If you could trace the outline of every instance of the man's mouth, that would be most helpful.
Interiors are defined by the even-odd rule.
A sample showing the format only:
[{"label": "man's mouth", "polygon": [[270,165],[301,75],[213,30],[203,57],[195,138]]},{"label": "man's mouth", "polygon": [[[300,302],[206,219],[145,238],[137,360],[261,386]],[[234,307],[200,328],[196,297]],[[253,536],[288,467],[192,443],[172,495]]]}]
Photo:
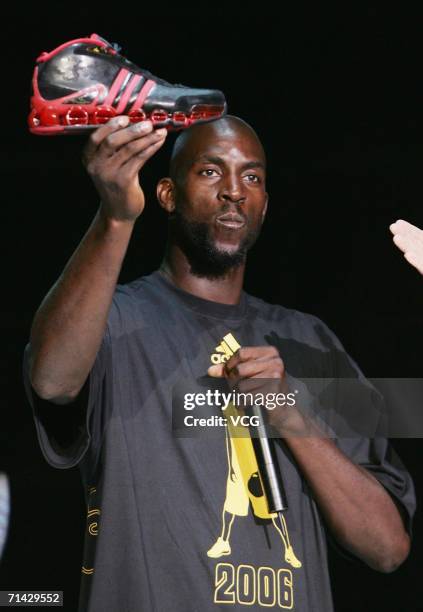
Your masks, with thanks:
[{"label": "man's mouth", "polygon": [[243,217],[235,213],[227,213],[216,218],[217,224],[226,228],[231,229],[240,229],[245,226],[245,221]]}]

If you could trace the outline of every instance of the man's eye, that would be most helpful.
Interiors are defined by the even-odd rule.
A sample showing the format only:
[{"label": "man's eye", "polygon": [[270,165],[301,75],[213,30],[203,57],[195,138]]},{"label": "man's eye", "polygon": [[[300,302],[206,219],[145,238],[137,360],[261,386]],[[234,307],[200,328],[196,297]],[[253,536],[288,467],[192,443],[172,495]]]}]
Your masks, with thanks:
[{"label": "man's eye", "polygon": [[246,178],[247,178],[249,182],[258,183],[260,182],[260,177],[258,175],[252,174],[248,174]]},{"label": "man's eye", "polygon": [[216,170],[212,169],[204,169],[200,171],[200,175],[207,176],[213,176],[216,174]]}]

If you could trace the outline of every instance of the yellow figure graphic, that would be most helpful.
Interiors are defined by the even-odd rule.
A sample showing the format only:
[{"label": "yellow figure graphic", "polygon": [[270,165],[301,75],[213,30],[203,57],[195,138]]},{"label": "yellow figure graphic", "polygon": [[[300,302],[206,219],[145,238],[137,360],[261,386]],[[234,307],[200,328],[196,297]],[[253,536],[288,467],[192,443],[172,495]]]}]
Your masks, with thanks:
[{"label": "yellow figure graphic", "polygon": [[[221,534],[206,554],[212,558],[218,558],[231,554],[230,539],[232,525],[236,516],[248,516],[250,502],[254,515],[262,519],[271,520],[283,543],[285,552],[284,556],[285,562],[296,568],[303,566],[296,556],[291,545],[285,519],[281,514],[282,530],[276,523],[277,513],[269,513],[266,496],[263,487],[252,442],[248,428],[241,425],[235,425],[231,418],[236,416],[240,413],[232,403],[225,409],[225,415],[227,419],[226,436],[226,446],[228,462],[228,474],[226,486],[226,495],[222,513],[222,529]],[[228,334],[223,338],[234,352],[240,347],[232,335]]]}]

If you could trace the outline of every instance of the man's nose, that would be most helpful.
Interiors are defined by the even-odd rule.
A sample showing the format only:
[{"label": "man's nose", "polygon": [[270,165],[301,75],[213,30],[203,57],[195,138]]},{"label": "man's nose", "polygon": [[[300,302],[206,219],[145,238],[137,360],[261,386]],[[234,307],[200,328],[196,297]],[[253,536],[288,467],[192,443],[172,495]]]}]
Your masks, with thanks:
[{"label": "man's nose", "polygon": [[232,176],[228,176],[222,183],[219,192],[219,198],[223,201],[228,201],[236,203],[241,204],[245,201],[246,197],[244,192],[242,180],[241,180],[236,177]]}]

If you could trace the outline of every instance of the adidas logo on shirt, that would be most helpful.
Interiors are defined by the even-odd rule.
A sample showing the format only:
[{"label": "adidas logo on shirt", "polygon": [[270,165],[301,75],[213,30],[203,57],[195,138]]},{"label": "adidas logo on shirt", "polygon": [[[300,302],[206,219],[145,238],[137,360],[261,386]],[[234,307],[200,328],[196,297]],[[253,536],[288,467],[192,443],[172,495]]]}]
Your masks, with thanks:
[{"label": "adidas logo on shirt", "polygon": [[240,348],[240,346],[231,333],[224,336],[222,342],[215,348],[215,352],[211,356],[211,362],[215,365],[223,363],[229,360],[232,355]]}]

